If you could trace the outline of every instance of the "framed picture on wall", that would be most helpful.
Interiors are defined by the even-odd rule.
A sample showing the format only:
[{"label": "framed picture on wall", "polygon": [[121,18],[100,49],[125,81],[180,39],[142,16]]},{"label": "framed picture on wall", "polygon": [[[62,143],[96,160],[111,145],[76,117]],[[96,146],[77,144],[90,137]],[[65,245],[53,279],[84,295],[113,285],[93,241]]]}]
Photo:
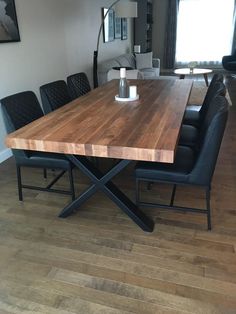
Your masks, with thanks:
[{"label": "framed picture on wall", "polygon": [[128,31],[127,18],[121,18],[121,22],[122,32],[121,38],[122,40],[126,40],[128,37]]},{"label": "framed picture on wall", "polygon": [[115,17],[115,39],[121,39],[121,18],[117,17]]},{"label": "framed picture on wall", "polygon": [[17,18],[15,6],[15,1],[13,0],[0,0],[0,43],[12,42],[16,42],[20,41],[20,37],[19,32]]},{"label": "framed picture on wall", "polygon": [[102,13],[104,18],[106,14],[107,14],[107,15],[104,21],[103,26],[103,38],[105,43],[108,42],[113,41],[114,39],[114,10],[109,10],[108,14],[107,13],[108,10],[107,8],[102,8]]}]

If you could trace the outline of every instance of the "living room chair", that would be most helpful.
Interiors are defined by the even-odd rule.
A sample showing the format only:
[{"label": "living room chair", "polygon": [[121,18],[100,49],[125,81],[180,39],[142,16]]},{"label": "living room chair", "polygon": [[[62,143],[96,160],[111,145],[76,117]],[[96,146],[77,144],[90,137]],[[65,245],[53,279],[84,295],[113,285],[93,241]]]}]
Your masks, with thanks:
[{"label": "living room chair", "polygon": [[218,81],[219,82],[215,82],[215,84],[211,86],[211,89],[207,99],[204,105],[204,110],[201,117],[199,121],[198,127],[192,125],[184,124],[182,125],[180,133],[179,141],[179,145],[194,147],[206,126],[209,122],[209,120],[211,116],[215,109],[214,106],[215,106],[214,99],[215,97],[220,96],[224,96],[226,93],[226,88],[224,84]]},{"label": "living room chair", "polygon": [[[201,213],[207,215],[207,220],[208,230],[211,230],[211,215],[210,200],[211,182],[225,128],[228,114],[228,103],[225,97],[219,96],[214,99],[215,110],[211,117],[209,124],[202,136],[199,148],[199,152],[195,153],[190,147],[182,146],[178,146],[174,164],[168,164],[148,162],[138,162],[135,169],[136,185],[136,199],[137,205],[144,206],[158,207],[162,208]],[[173,185],[173,189],[170,204],[168,205],[158,204],[140,201],[140,181],[165,183]],[[181,185],[185,186],[192,185],[202,187],[205,189],[206,197],[206,210],[204,209],[178,206],[174,205],[175,194],[177,185]]]},{"label": "living room chair", "polygon": [[46,114],[59,108],[70,102],[72,100],[70,96],[68,88],[66,82],[62,80],[58,80],[41,86],[40,88],[40,92],[44,113]]},{"label": "living room chair", "polygon": [[[23,197],[22,189],[25,188],[42,191],[53,192],[63,194],[71,195],[73,201],[75,199],[75,195],[72,170],[73,167],[69,160],[63,155],[55,153],[49,153],[34,151],[13,149],[12,151],[15,159],[17,172],[18,190],[19,200],[22,201]],[[0,100],[4,121],[6,127],[7,133],[11,133],[43,116],[43,112],[36,96],[32,91],[27,91],[19,93],[4,98]],[[22,184],[21,169],[23,167],[41,168],[44,169],[44,177],[46,177],[45,169],[57,169],[61,170],[60,174],[55,177],[46,187],[41,187]],[[53,185],[63,176],[65,172],[69,172],[70,190],[67,191],[59,189],[52,189]]]},{"label": "living room chair", "polygon": [[87,76],[84,72],[80,72],[69,76],[67,78],[67,83],[69,91],[70,96],[72,100],[84,95],[90,91],[91,91],[91,88]]},{"label": "living room chair", "polygon": [[236,73],[236,50],[235,50],[232,55],[229,55],[223,56],[222,61],[223,68],[228,71],[234,71],[232,72]]},{"label": "living room chair", "polygon": [[224,79],[223,75],[219,73],[215,74],[214,74],[206,93],[202,106],[196,105],[187,106],[184,117],[183,122],[183,124],[193,125],[197,127],[199,126],[201,120],[204,119],[204,116],[207,110],[208,105],[213,97],[214,97],[214,86],[216,82],[220,82],[223,83],[223,79]]}]

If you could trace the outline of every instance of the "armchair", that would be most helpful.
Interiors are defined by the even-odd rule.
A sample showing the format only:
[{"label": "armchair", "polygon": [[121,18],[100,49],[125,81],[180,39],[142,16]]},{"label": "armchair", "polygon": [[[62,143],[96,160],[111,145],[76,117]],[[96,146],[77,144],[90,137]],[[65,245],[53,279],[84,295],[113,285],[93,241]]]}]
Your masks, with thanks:
[{"label": "armchair", "polygon": [[236,71],[236,49],[232,55],[229,55],[223,56],[222,60],[222,64],[224,68],[225,69],[229,71]]}]

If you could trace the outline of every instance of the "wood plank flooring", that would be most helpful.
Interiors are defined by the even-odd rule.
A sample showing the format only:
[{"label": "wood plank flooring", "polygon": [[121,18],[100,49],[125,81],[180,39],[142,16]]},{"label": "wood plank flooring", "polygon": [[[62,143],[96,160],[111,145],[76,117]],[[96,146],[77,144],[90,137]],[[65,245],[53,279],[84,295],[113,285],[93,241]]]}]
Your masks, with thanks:
[{"label": "wood plank flooring", "polygon": [[[154,232],[150,234],[142,232],[135,224],[101,193],[97,194],[90,200],[74,215],[64,220],[56,217],[60,210],[70,200],[67,196],[24,190],[24,202],[20,203],[17,197],[16,181],[14,161],[11,159],[0,165],[0,314],[18,313],[67,314],[71,313],[88,314],[104,314],[137,313],[141,314],[220,313],[236,313],[236,148],[236,80],[227,79],[227,84],[235,107],[231,107],[227,128],[222,145],[212,185],[212,212],[213,228],[211,232],[206,231],[206,217],[202,215],[169,211],[161,209],[145,209],[146,213],[154,219],[156,223]],[[178,188],[177,193],[177,203],[192,206],[203,206],[205,201],[202,189],[190,188]],[[142,185],[142,198],[167,201],[170,195],[170,187],[155,184],[150,192],[146,189],[146,185]],[[116,178],[116,182],[130,197],[134,197],[133,164]],[[24,169],[24,182],[30,183],[44,182],[42,171]],[[75,177],[77,194],[81,192],[90,182],[76,170]],[[67,176],[58,183],[58,187],[66,187],[68,183]],[[106,170],[113,160],[106,160],[102,166]],[[50,171],[48,180],[54,176]]]}]

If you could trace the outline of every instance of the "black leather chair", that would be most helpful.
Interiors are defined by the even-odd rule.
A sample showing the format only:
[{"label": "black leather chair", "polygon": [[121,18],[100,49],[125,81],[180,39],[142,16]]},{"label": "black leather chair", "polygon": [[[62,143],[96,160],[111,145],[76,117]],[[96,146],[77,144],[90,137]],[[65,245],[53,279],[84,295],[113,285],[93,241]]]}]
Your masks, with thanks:
[{"label": "black leather chair", "polygon": [[208,124],[209,117],[207,116],[212,114],[208,111],[214,111],[214,98],[218,96],[224,96],[226,93],[226,88],[224,84],[218,81],[213,85],[212,85],[203,109],[203,114],[199,122],[198,128],[195,126],[191,125],[183,124],[181,128],[179,141],[179,145],[182,145],[194,147],[201,133],[201,129],[204,129],[206,124]]},{"label": "black leather chair", "polygon": [[222,64],[224,68],[225,69],[229,71],[231,71],[235,72],[236,70],[236,49],[232,55],[223,56],[222,60]]},{"label": "black leather chair", "polygon": [[[18,188],[19,200],[22,201],[23,199],[22,189],[25,188],[71,195],[73,200],[75,199],[74,184],[73,185],[72,165],[64,155],[53,153],[13,149],[12,151],[15,158],[17,172]],[[10,133],[26,125],[43,116],[43,112],[36,96],[32,91],[27,91],[19,93],[1,99],[1,106],[5,125],[8,133]],[[28,167],[48,169],[59,169],[63,171],[60,174],[54,178],[52,182],[45,187],[46,188],[22,184],[21,173],[21,167]],[[62,176],[66,171],[68,171],[70,183],[70,190],[66,191],[52,188],[53,186]]]},{"label": "black leather chair", "polygon": [[85,73],[83,72],[75,74],[74,74],[68,77],[67,78],[67,83],[70,95],[72,99],[75,99],[79,97],[84,95],[90,91],[91,91],[91,88],[87,77]]},{"label": "black leather chair", "polygon": [[[208,229],[211,230],[211,220],[210,199],[211,181],[214,171],[228,115],[228,103],[225,97],[219,96],[214,99],[214,106],[215,110],[211,112],[211,116],[209,116],[208,126],[206,126],[199,142],[199,148],[196,152],[189,147],[183,146],[178,146],[174,164],[169,164],[146,162],[138,162],[135,169],[136,185],[136,197],[137,205],[148,206],[161,207],[169,209],[174,209],[178,210],[195,212],[207,214]],[[168,183],[174,185],[170,203],[169,205],[158,204],[143,202],[140,201],[139,188],[140,181]],[[204,187],[206,194],[206,210],[195,208],[188,208],[174,205],[174,201],[176,189],[176,185],[192,185]]]},{"label": "black leather chair", "polygon": [[41,86],[40,89],[40,94],[41,96],[44,113],[46,114],[59,108],[70,102],[72,100],[69,94],[69,91],[66,82],[62,80],[58,80]]},{"label": "black leather chair", "polygon": [[204,118],[204,116],[207,110],[207,108],[211,100],[214,95],[214,86],[216,82],[220,82],[223,83],[223,79],[224,79],[223,75],[219,73],[215,74],[214,74],[204,99],[202,106],[196,105],[187,106],[184,117],[183,122],[183,124],[192,125],[198,127],[201,122]]}]

